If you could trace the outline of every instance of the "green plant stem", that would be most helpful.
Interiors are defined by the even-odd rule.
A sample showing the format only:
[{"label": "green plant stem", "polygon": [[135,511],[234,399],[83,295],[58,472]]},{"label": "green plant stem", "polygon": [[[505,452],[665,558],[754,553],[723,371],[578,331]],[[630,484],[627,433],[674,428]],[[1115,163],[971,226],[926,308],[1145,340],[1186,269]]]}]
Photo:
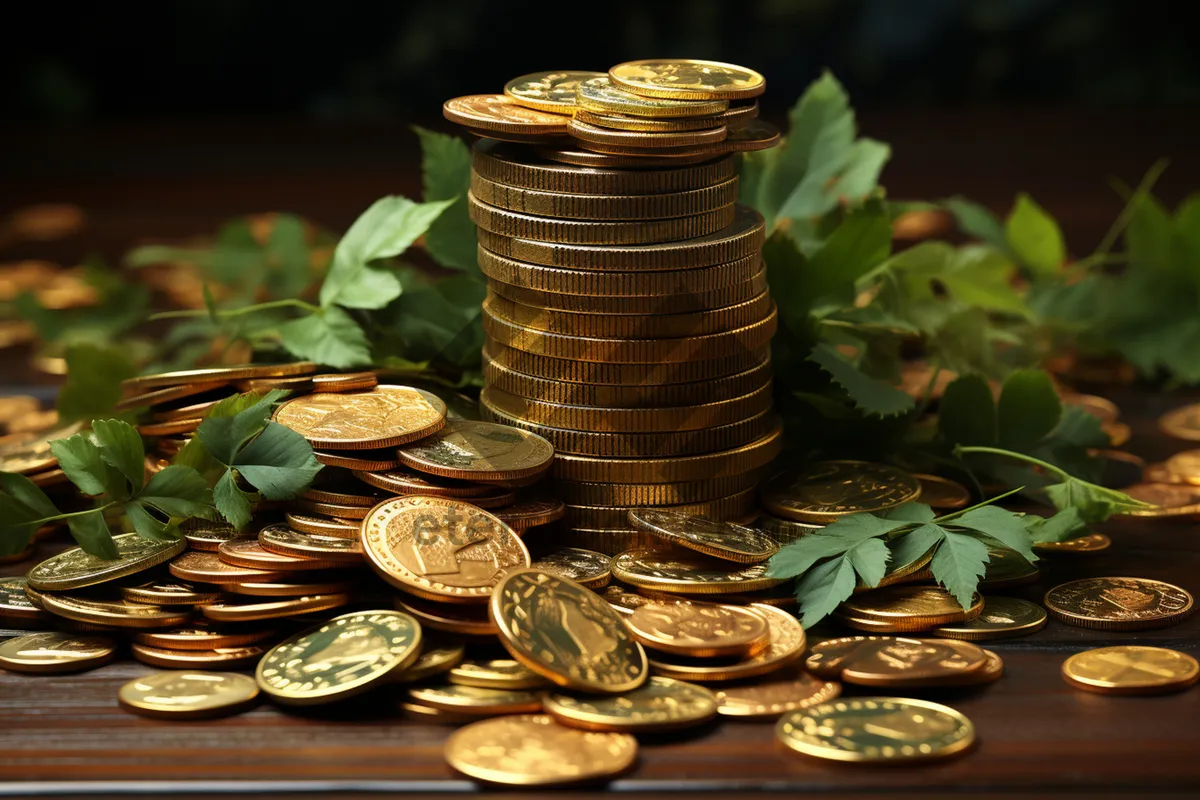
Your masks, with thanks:
[{"label": "green plant stem", "polygon": [[27,524],[35,524],[39,526],[47,522],[83,516],[94,513],[102,512],[119,504],[113,500],[104,505],[97,507],[76,512],[69,512],[51,516],[37,520],[32,521]]},{"label": "green plant stem", "polygon": [[[278,308],[293,307],[313,313],[320,311],[319,306],[295,298],[288,298],[247,306],[241,308],[214,312],[215,316],[222,319],[227,319],[251,313]],[[163,312],[150,316],[151,321],[168,319],[206,317],[211,315],[209,310],[192,310]]]},{"label": "green plant stem", "polygon": [[1022,461],[1041,468],[1054,475],[1063,481],[1072,480],[1073,476],[1056,466],[1040,459],[1017,452],[985,446],[956,446],[954,452],[960,459],[963,455],[976,454],[983,454],[996,455]]},{"label": "green plant stem", "polygon": [[998,502],[1023,490],[1026,487],[1017,487],[1006,492],[966,508],[958,510],[934,519],[932,523],[940,523],[952,520],[969,512]]},{"label": "green plant stem", "polygon": [[1114,245],[1121,232],[1125,229],[1132,217],[1138,201],[1150,191],[1169,164],[1169,159],[1160,159],[1152,165],[1127,201],[1124,207],[1102,239],[1093,254],[1090,258],[1106,256]]}]

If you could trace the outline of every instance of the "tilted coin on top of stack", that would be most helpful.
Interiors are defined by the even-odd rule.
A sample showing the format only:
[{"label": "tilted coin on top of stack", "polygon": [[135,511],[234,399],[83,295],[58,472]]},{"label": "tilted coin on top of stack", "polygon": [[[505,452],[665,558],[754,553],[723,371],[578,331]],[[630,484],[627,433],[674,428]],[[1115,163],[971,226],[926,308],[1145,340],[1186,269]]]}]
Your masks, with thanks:
[{"label": "tilted coin on top of stack", "polygon": [[566,502],[564,543],[614,554],[650,541],[625,519],[632,507],[667,507],[720,520],[753,518],[756,504],[755,486],[780,448],[780,425],[772,410],[769,346],[777,316],[766,286],[761,255],[765,223],[754,210],[738,204],[734,152],[772,147],[779,131],[755,118],[765,82],[759,73],[729,64],[685,60],[628,62],[607,73],[567,71],[536,73],[511,80],[500,94],[454,98],[444,105],[444,115],[482,138],[474,146],[469,210],[478,228],[479,262],[490,288],[482,310],[485,337],[482,412],[486,418],[538,433],[553,443],[558,454],[551,472],[554,494]]}]

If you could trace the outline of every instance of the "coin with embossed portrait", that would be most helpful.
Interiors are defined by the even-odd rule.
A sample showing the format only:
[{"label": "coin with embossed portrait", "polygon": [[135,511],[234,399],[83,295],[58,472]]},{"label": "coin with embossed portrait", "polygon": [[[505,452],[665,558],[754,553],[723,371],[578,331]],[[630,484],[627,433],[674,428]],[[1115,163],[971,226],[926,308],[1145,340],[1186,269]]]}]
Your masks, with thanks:
[{"label": "coin with embossed portrait", "polygon": [[688,659],[656,653],[650,663],[655,674],[686,681],[707,682],[720,682],[740,680],[773,672],[793,664],[803,657],[806,645],[806,636],[798,620],[787,612],[775,607],[762,604],[755,604],[749,607],[767,619],[769,630],[769,643],[767,647],[749,658],[730,663],[724,660]]}]

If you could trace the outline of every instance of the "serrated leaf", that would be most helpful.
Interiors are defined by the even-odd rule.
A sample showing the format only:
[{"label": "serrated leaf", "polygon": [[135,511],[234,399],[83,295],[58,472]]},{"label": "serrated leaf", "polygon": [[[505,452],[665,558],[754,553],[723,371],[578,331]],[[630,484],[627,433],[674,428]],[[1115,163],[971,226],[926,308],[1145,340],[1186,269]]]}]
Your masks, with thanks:
[{"label": "serrated leaf", "polygon": [[1066,259],[1066,247],[1061,231],[1056,221],[1028,195],[1023,193],[1018,195],[1014,208],[1005,222],[1005,233],[1008,244],[1019,260],[1037,274],[1050,275],[1057,273]]},{"label": "serrated leaf", "polygon": [[271,421],[262,432],[238,453],[234,464],[239,474],[257,489],[266,499],[280,500],[293,498],[309,486],[322,466],[315,458],[311,446],[300,434],[280,424]]},{"label": "serrated leaf", "polygon": [[179,538],[180,533],[178,527],[170,519],[162,520],[153,515],[150,510],[139,501],[132,501],[122,505],[128,519],[140,537],[156,541],[167,541]]},{"label": "serrated leaf", "polygon": [[1000,445],[1008,449],[1023,450],[1034,446],[1059,426],[1062,416],[1062,404],[1051,378],[1044,370],[1030,369],[1019,369],[1013,371],[1004,382],[996,409]]},{"label": "serrated leaf", "polygon": [[294,356],[339,369],[370,365],[371,361],[370,346],[361,327],[349,314],[337,307],[330,307],[279,325],[278,332],[282,345]]},{"label": "serrated leaf", "polygon": [[846,555],[862,583],[866,586],[873,588],[877,586],[886,573],[891,553],[887,545],[882,539],[872,538],[861,542],[848,550]]},{"label": "serrated leaf", "polygon": [[825,343],[817,343],[808,358],[829,374],[835,383],[846,391],[847,395],[857,408],[868,414],[882,416],[889,416],[906,412],[914,408],[915,402],[909,395],[885,382],[867,375],[845,358],[833,347]]},{"label": "serrated leaf", "polygon": [[210,455],[221,463],[227,465],[232,463],[237,452],[242,446],[265,427],[270,416],[273,404],[287,393],[277,390],[265,394],[247,393],[227,398],[210,410],[198,428],[196,435]]},{"label": "serrated leaf", "polygon": [[955,598],[964,609],[970,607],[977,589],[979,580],[986,570],[986,565],[990,558],[985,544],[973,537],[943,529],[943,539],[932,559],[930,567],[934,576]]},{"label": "serrated leaf", "polygon": [[124,476],[104,460],[100,450],[87,433],[79,433],[68,437],[55,440],[50,443],[50,450],[58,461],[59,467],[81,492],[90,496],[108,495],[119,502],[129,496],[128,484]]},{"label": "serrated leaf", "polygon": [[991,389],[983,377],[976,374],[960,376],[947,386],[939,405],[938,424],[939,433],[946,442],[953,444],[991,446],[997,442],[997,415]]},{"label": "serrated leaf", "polygon": [[453,200],[452,204],[431,224],[425,236],[425,247],[436,262],[442,266],[479,275],[476,230],[468,215],[466,196],[470,188],[471,170],[471,152],[462,139],[413,126],[419,138],[422,151],[423,198],[424,202]]},{"label": "serrated leaf", "polygon": [[810,628],[832,613],[838,606],[852,595],[856,587],[855,572],[851,562],[846,557],[837,557],[809,571],[798,583],[796,592],[802,614],[801,622],[803,627]]},{"label": "serrated leaf", "polygon": [[793,577],[803,573],[819,560],[843,553],[863,541],[884,535],[907,524],[903,521],[883,519],[867,512],[842,517],[818,532],[786,545],[771,559],[767,574],[779,578]]},{"label": "serrated leaf", "polygon": [[961,196],[957,196],[941,201],[941,205],[953,215],[960,229],[969,236],[979,239],[995,247],[1007,249],[1007,239],[1002,222],[988,209]]},{"label": "serrated leaf", "polygon": [[57,407],[60,422],[65,423],[80,420],[88,421],[105,416],[110,416],[123,393],[121,382],[136,375],[136,368],[122,349],[85,344],[74,344],[66,349],[67,378],[58,396]]},{"label": "serrated leaf", "polygon": [[841,174],[829,189],[839,202],[855,203],[876,190],[881,171],[891,157],[891,148],[888,144],[869,138],[861,138],[854,142],[850,149],[849,158]]},{"label": "serrated leaf", "polygon": [[68,526],[75,541],[88,554],[106,560],[113,560],[118,558],[119,554],[108,526],[101,511],[98,509],[94,512],[75,517],[68,518]]},{"label": "serrated leaf", "polygon": [[942,541],[943,531],[940,525],[926,523],[889,541],[889,546],[892,552],[892,564],[896,567],[912,564],[924,556]]},{"label": "serrated leaf", "polygon": [[989,505],[973,509],[955,517],[947,524],[976,531],[994,539],[1011,549],[1021,554],[1024,558],[1032,563],[1037,561],[1038,557],[1031,548],[1031,541],[1023,518],[1019,515],[994,505]]},{"label": "serrated leaf", "polygon": [[836,197],[827,192],[827,185],[848,164],[856,131],[855,119],[846,92],[830,72],[826,72],[810,85],[789,114],[790,128],[785,142],[780,146],[768,200],[779,218],[803,219],[821,215],[836,205]]},{"label": "serrated leaf", "polygon": [[1087,528],[1080,515],[1078,509],[1072,507],[1059,512],[1048,518],[1032,515],[1026,518],[1026,528],[1032,542],[1038,543],[1045,542],[1059,542],[1085,535]]},{"label": "serrated leaf", "polygon": [[242,530],[250,523],[252,516],[252,509],[250,501],[246,494],[237,486],[233,470],[227,470],[217,483],[213,489],[213,497],[214,505],[223,517],[237,530]]},{"label": "serrated leaf", "polygon": [[130,493],[135,494],[141,490],[145,480],[145,456],[144,445],[140,435],[134,427],[124,421],[95,419],[92,423],[92,438],[99,448],[101,456],[105,462],[117,470],[129,481]]},{"label": "serrated leaf", "polygon": [[0,472],[0,555],[13,555],[25,549],[42,520],[59,515],[58,511],[43,491],[25,476],[12,473]]},{"label": "serrated leaf", "polygon": [[1045,491],[1055,508],[1061,511],[1070,508],[1076,509],[1084,523],[1093,524],[1106,521],[1113,515],[1150,508],[1151,505],[1134,499],[1121,492],[1074,478],[1046,487]]},{"label": "serrated leaf", "polygon": [[212,502],[212,494],[203,477],[195,470],[186,466],[172,465],[161,470],[153,476],[136,498],[138,502],[152,506],[170,517],[181,519],[196,517],[205,518],[209,515]]},{"label": "serrated leaf", "polygon": [[809,309],[828,307],[839,308],[854,305],[857,280],[887,260],[891,250],[891,224],[884,208],[860,208],[848,214],[831,234],[822,247],[811,256],[800,287],[804,301]]},{"label": "serrated leaf", "polygon": [[1032,314],[1023,296],[1012,283],[1014,267],[1005,255],[990,246],[980,245],[967,245],[954,251],[947,265],[947,269],[938,276],[938,280],[951,298],[965,306],[1027,318],[1031,318]]},{"label": "serrated leaf", "polygon": [[888,520],[919,524],[931,522],[936,516],[932,509],[929,505],[919,502],[909,502],[880,512],[876,515]]}]

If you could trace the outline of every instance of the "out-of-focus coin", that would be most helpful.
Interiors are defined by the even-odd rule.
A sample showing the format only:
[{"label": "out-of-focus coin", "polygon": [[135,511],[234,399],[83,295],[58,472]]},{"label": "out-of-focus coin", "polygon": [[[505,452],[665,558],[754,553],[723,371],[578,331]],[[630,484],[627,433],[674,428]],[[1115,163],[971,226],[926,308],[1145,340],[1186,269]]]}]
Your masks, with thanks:
[{"label": "out-of-focus coin", "polygon": [[624,620],[634,637],[646,647],[662,652],[699,658],[712,657],[750,657],[764,650],[770,643],[770,629],[766,618],[751,609],[737,606],[702,603],[649,603],[633,610]]},{"label": "out-of-focus coin", "polygon": [[655,674],[687,681],[706,682],[737,681],[773,672],[794,663],[803,657],[806,645],[806,639],[803,629],[797,619],[787,612],[764,604],[754,604],[749,607],[767,620],[770,631],[770,642],[767,648],[748,658],[731,664],[706,660],[684,659],[657,654],[649,661]]},{"label": "out-of-focus coin", "polygon": [[487,716],[526,713],[542,711],[542,696],[537,692],[514,689],[485,688],[471,685],[447,684],[438,686],[422,686],[409,689],[408,694],[411,699],[423,705],[456,713]]},{"label": "out-of-focus coin", "polygon": [[1042,574],[1036,565],[1030,563],[1020,554],[1010,548],[989,546],[988,551],[989,558],[984,575],[979,582],[979,589],[991,591],[999,589],[1025,585],[1037,582]]},{"label": "out-of-focus coin", "polygon": [[530,564],[532,568],[572,580],[589,589],[598,589],[608,584],[611,579],[611,557],[598,552],[577,548],[560,548],[541,556]]},{"label": "out-of-focus coin", "polygon": [[756,103],[728,108],[723,113],[702,117],[652,118],[579,109],[575,116],[578,120],[603,128],[628,131],[666,132],[697,130],[702,130],[723,126],[735,128],[758,116],[758,108]]},{"label": "out-of-focus coin", "polygon": [[443,103],[443,114],[446,119],[478,131],[537,136],[565,134],[569,116],[530,108],[505,95],[483,94],[457,97]]},{"label": "out-of-focus coin", "polygon": [[1064,405],[1082,408],[1085,411],[1103,422],[1116,422],[1120,414],[1120,410],[1111,400],[1095,395],[1084,394],[1073,392],[1060,393],[1060,399]]},{"label": "out-of-focus coin", "polygon": [[760,718],[777,717],[785,713],[805,708],[834,699],[842,693],[840,684],[819,679],[803,672],[793,677],[775,680],[731,685],[716,692],[717,712],[723,716],[742,718]]},{"label": "out-of-focus coin", "polygon": [[1119,577],[1101,577],[1076,580],[1054,587],[1045,594],[1044,604],[1050,615],[1062,622],[1079,627],[1107,630],[1143,630],[1169,626],[1184,620],[1193,610],[1193,597],[1186,591],[1173,585],[1151,579]]},{"label": "out-of-focus coin", "polygon": [[917,499],[921,490],[920,483],[913,475],[889,466],[859,461],[828,461],[810,464],[802,468],[783,472],[770,479],[762,488],[763,503],[771,512],[783,517],[802,521],[826,523],[851,513],[882,511]]},{"label": "out-of-focus coin", "polygon": [[265,527],[258,532],[258,543],[267,551],[294,558],[313,559],[329,562],[361,563],[365,560],[361,543],[354,539],[305,533],[296,531],[284,524],[273,524]]},{"label": "out-of-focus coin", "polygon": [[364,482],[395,494],[436,496],[468,498],[485,495],[495,491],[495,486],[482,483],[474,483],[441,478],[436,478],[403,469],[371,472],[354,471],[355,477]]},{"label": "out-of-focus coin", "polygon": [[16,626],[21,627],[41,623],[48,627],[53,618],[31,602],[26,592],[27,579],[23,577],[0,578],[0,621],[6,626]]},{"label": "out-of-focus coin", "polygon": [[29,585],[36,589],[46,591],[62,591],[95,585],[133,574],[160,564],[181,553],[186,547],[186,542],[181,539],[172,541],[153,541],[143,538],[135,532],[113,536],[119,558],[108,560],[89,555],[80,548],[73,548],[50,558],[31,569],[28,576]]},{"label": "out-of-focus coin", "polygon": [[446,679],[453,684],[494,689],[532,689],[547,686],[549,681],[517,661],[509,659],[494,659],[484,661],[472,660],[464,661],[451,669]]},{"label": "out-of-focus coin", "polygon": [[447,672],[462,661],[465,656],[465,647],[460,644],[427,645],[423,647],[420,655],[415,662],[397,675],[396,680],[402,683],[409,683],[418,681]]},{"label": "out-of-focus coin", "polygon": [[950,593],[940,587],[909,586],[902,585],[879,589],[853,596],[839,606],[838,612],[845,616],[899,626],[897,630],[921,630],[931,627],[972,620],[983,612],[983,598],[977,594],[970,608],[964,609]]},{"label": "out-of-focus coin", "polygon": [[224,629],[202,619],[171,629],[151,631],[138,631],[133,634],[133,641],[152,647],[174,650],[212,650],[243,647],[257,643],[269,638],[273,632],[270,628],[255,628],[247,626]]},{"label": "out-of-focus coin", "polygon": [[1126,515],[1152,518],[1193,517],[1200,516],[1200,487],[1188,484],[1164,483],[1142,483],[1124,488],[1123,492],[1135,500],[1148,504],[1144,507],[1121,512]]},{"label": "out-of-focus coin", "polygon": [[195,606],[219,600],[222,593],[214,588],[204,589],[186,582],[167,579],[158,579],[127,586],[122,586],[120,590],[123,598],[131,602],[165,606]]},{"label": "out-of-focus coin", "polygon": [[862,763],[901,763],[950,757],[969,748],[975,739],[974,725],[960,712],[945,706],[923,700],[880,697],[854,697],[823,703],[785,715],[777,725],[776,736],[785,746],[802,754],[828,760]]},{"label": "out-of-focus coin", "polygon": [[650,59],[622,63],[611,68],[608,73],[612,81],[628,91],[647,97],[700,100],[716,98],[731,99],[744,99],[758,96],[765,91],[766,82],[762,75],[753,70],[727,63],[692,59]]},{"label": "out-of-focus coin", "polygon": [[969,642],[950,640],[946,641],[920,640],[914,645],[907,640],[897,639],[877,647],[859,647],[849,658],[841,671],[841,680],[858,685],[894,688],[909,688],[962,685],[971,683],[973,673],[983,669],[989,661],[983,650]]},{"label": "out-of-focus coin", "polygon": [[1166,459],[1162,466],[1169,475],[1177,482],[1200,485],[1200,448],[1177,453]]},{"label": "out-of-focus coin", "polygon": [[350,521],[310,514],[289,512],[285,514],[286,523],[293,529],[302,533],[352,539],[358,539],[362,526],[356,521]]},{"label": "out-of-focus coin", "polygon": [[1111,540],[1107,535],[1095,533],[1073,539],[1057,542],[1037,542],[1032,545],[1034,551],[1040,554],[1057,555],[1066,555],[1085,554],[1099,552],[1106,550],[1111,546]]},{"label": "out-of-focus coin", "polygon": [[378,610],[346,614],[291,638],[274,647],[260,662],[256,671],[256,679],[260,688],[279,702],[289,705],[311,705],[334,701],[365,691],[378,681],[405,669],[417,659],[421,648],[422,636],[420,626],[413,617],[397,611]]},{"label": "out-of-focus coin", "polygon": [[1161,430],[1170,436],[1189,441],[1200,441],[1200,402],[1179,408],[1165,414],[1159,419],[1159,426]]},{"label": "out-of-focus coin", "polygon": [[452,604],[427,601],[405,595],[394,599],[397,608],[410,614],[420,621],[423,627],[464,636],[479,636],[493,638],[499,633],[499,629],[489,616],[486,606],[478,605]]},{"label": "out-of-focus coin", "polygon": [[574,114],[576,110],[576,88],[582,81],[605,76],[601,72],[562,70],[531,73],[511,80],[504,86],[504,94],[523,106],[555,114]]},{"label": "out-of-focus coin", "polygon": [[316,365],[311,362],[293,362],[277,364],[256,364],[186,370],[130,378],[122,382],[122,387],[126,395],[133,395],[158,387],[211,383],[223,381],[227,382],[262,377],[285,377],[310,374],[316,371]]},{"label": "out-of-focus coin", "polygon": [[579,108],[605,113],[615,113],[637,117],[668,118],[711,116],[725,111],[729,105],[726,99],[709,98],[686,101],[663,98],[654,98],[631,92],[616,84],[606,75],[581,81],[576,88],[576,103]]},{"label": "out-of-focus coin", "polygon": [[307,393],[313,390],[313,376],[305,375],[301,376],[269,378],[255,378],[237,381],[235,385],[240,392],[252,392],[260,394],[277,389],[298,393]]},{"label": "out-of-focus coin", "polygon": [[1125,695],[1157,694],[1178,691],[1194,685],[1200,677],[1200,665],[1194,657],[1178,651],[1164,648],[1132,645],[1125,645],[1088,650],[1071,656],[1062,664],[1062,674],[1067,683],[1077,688],[1104,694]]},{"label": "out-of-focus coin", "polygon": [[111,660],[117,647],[112,640],[103,637],[74,635],[65,633],[40,632],[14,638],[0,643],[0,668],[15,672],[46,674],[82,671],[100,666]]},{"label": "out-of-focus coin", "polygon": [[543,701],[545,711],[565,726],[593,731],[622,732],[650,732],[681,729],[701,725],[714,718],[717,712],[717,700],[711,691],[699,686],[663,677],[651,677],[641,687],[617,696],[604,697],[575,695],[553,692],[546,695]]},{"label": "out-of-focus coin", "polygon": [[514,504],[495,510],[495,516],[514,530],[519,533],[540,525],[545,525],[563,518],[565,514],[565,506],[562,501],[554,498],[535,498],[520,500]]},{"label": "out-of-focus coin", "polygon": [[1045,626],[1048,615],[1039,605],[1017,598],[989,596],[984,599],[983,613],[971,621],[940,626],[930,631],[930,635],[969,641],[988,641],[1030,635]]},{"label": "out-of-focus coin", "polygon": [[29,395],[7,395],[0,398],[0,427],[26,415],[38,412],[40,408],[40,403],[37,398]]},{"label": "out-of-focus coin", "polygon": [[920,493],[917,500],[934,508],[944,510],[952,510],[966,507],[970,503],[971,497],[969,491],[959,483],[936,475],[920,474],[913,474],[920,484]]},{"label": "out-of-focus coin", "polygon": [[694,557],[678,553],[646,549],[623,552],[612,560],[613,576],[629,585],[685,594],[722,594],[753,591],[772,587],[782,583],[784,579],[768,577],[766,564],[739,565],[699,556]]},{"label": "out-of-focus coin", "polygon": [[540,570],[522,569],[508,572],[500,581],[491,597],[489,613],[500,630],[501,642],[514,658],[559,686],[582,691],[617,694],[639,687],[648,675],[646,656],[640,644],[634,640],[618,614],[599,596],[577,583]]},{"label": "out-of-focus coin", "polygon": [[88,597],[46,593],[41,595],[44,610],[55,615],[86,623],[124,628],[143,628],[166,627],[182,624],[189,619],[191,612],[189,608],[168,608],[133,602],[122,599],[95,599]]},{"label": "out-of-focus coin", "polygon": [[44,431],[37,431],[17,433],[5,438],[4,442],[0,444],[0,471],[17,473],[26,475],[52,468],[57,464],[57,460],[51,451],[50,442],[72,436],[80,431],[82,427],[78,422]]},{"label": "out-of-focus coin", "polygon": [[232,673],[192,671],[179,673],[165,672],[146,675],[124,684],[118,691],[118,700],[121,706],[134,713],[144,716],[169,719],[206,719],[237,714],[252,707],[258,702],[259,690],[254,680],[248,676]]},{"label": "out-of-focus coin", "polygon": [[638,528],[660,537],[672,544],[676,544],[716,558],[739,563],[755,563],[765,561],[778,552],[778,546],[766,535],[754,529],[726,522],[714,522],[706,519],[673,512],[667,509],[634,509],[629,512],[629,520]]},{"label": "out-of-focus coin", "polygon": [[130,646],[132,656],[140,662],[168,669],[182,669],[187,670],[209,668],[240,669],[257,663],[264,653],[264,649],[256,645],[249,645],[237,647],[216,648],[209,650],[179,650],[155,647],[136,643]]},{"label": "out-of-focus coin", "polygon": [[263,570],[236,566],[222,561],[216,552],[192,550],[182,554],[170,562],[168,566],[171,575],[182,580],[203,583],[222,584],[252,582],[266,582],[287,580],[288,571],[284,570]]},{"label": "out-of-focus coin", "polygon": [[305,513],[328,516],[340,519],[353,520],[364,519],[369,510],[370,506],[358,504],[346,504],[314,501],[306,499],[301,499],[295,502],[295,507]]},{"label": "out-of-focus coin", "polygon": [[269,620],[327,610],[345,605],[350,601],[350,595],[344,594],[336,594],[289,597],[250,603],[220,602],[203,606],[199,609],[205,617],[218,622],[235,622]]},{"label": "out-of-focus coin", "polygon": [[171,409],[168,417],[157,416],[163,413],[159,406],[210,392],[215,393],[229,385],[227,381],[217,380],[218,381],[190,383],[154,389],[136,394],[128,394],[114,406],[114,410],[125,410],[149,407],[156,408],[156,418],[162,421],[203,417],[210,407],[197,409],[192,406],[186,407],[196,413],[175,413],[179,409]]},{"label": "out-of-focus coin", "polygon": [[274,412],[274,420],[298,432],[316,447],[332,449],[354,449],[391,447],[425,437],[440,430],[445,421],[446,407],[442,400],[431,393],[412,387],[380,385],[367,392],[336,394],[313,394],[286,401]]}]

